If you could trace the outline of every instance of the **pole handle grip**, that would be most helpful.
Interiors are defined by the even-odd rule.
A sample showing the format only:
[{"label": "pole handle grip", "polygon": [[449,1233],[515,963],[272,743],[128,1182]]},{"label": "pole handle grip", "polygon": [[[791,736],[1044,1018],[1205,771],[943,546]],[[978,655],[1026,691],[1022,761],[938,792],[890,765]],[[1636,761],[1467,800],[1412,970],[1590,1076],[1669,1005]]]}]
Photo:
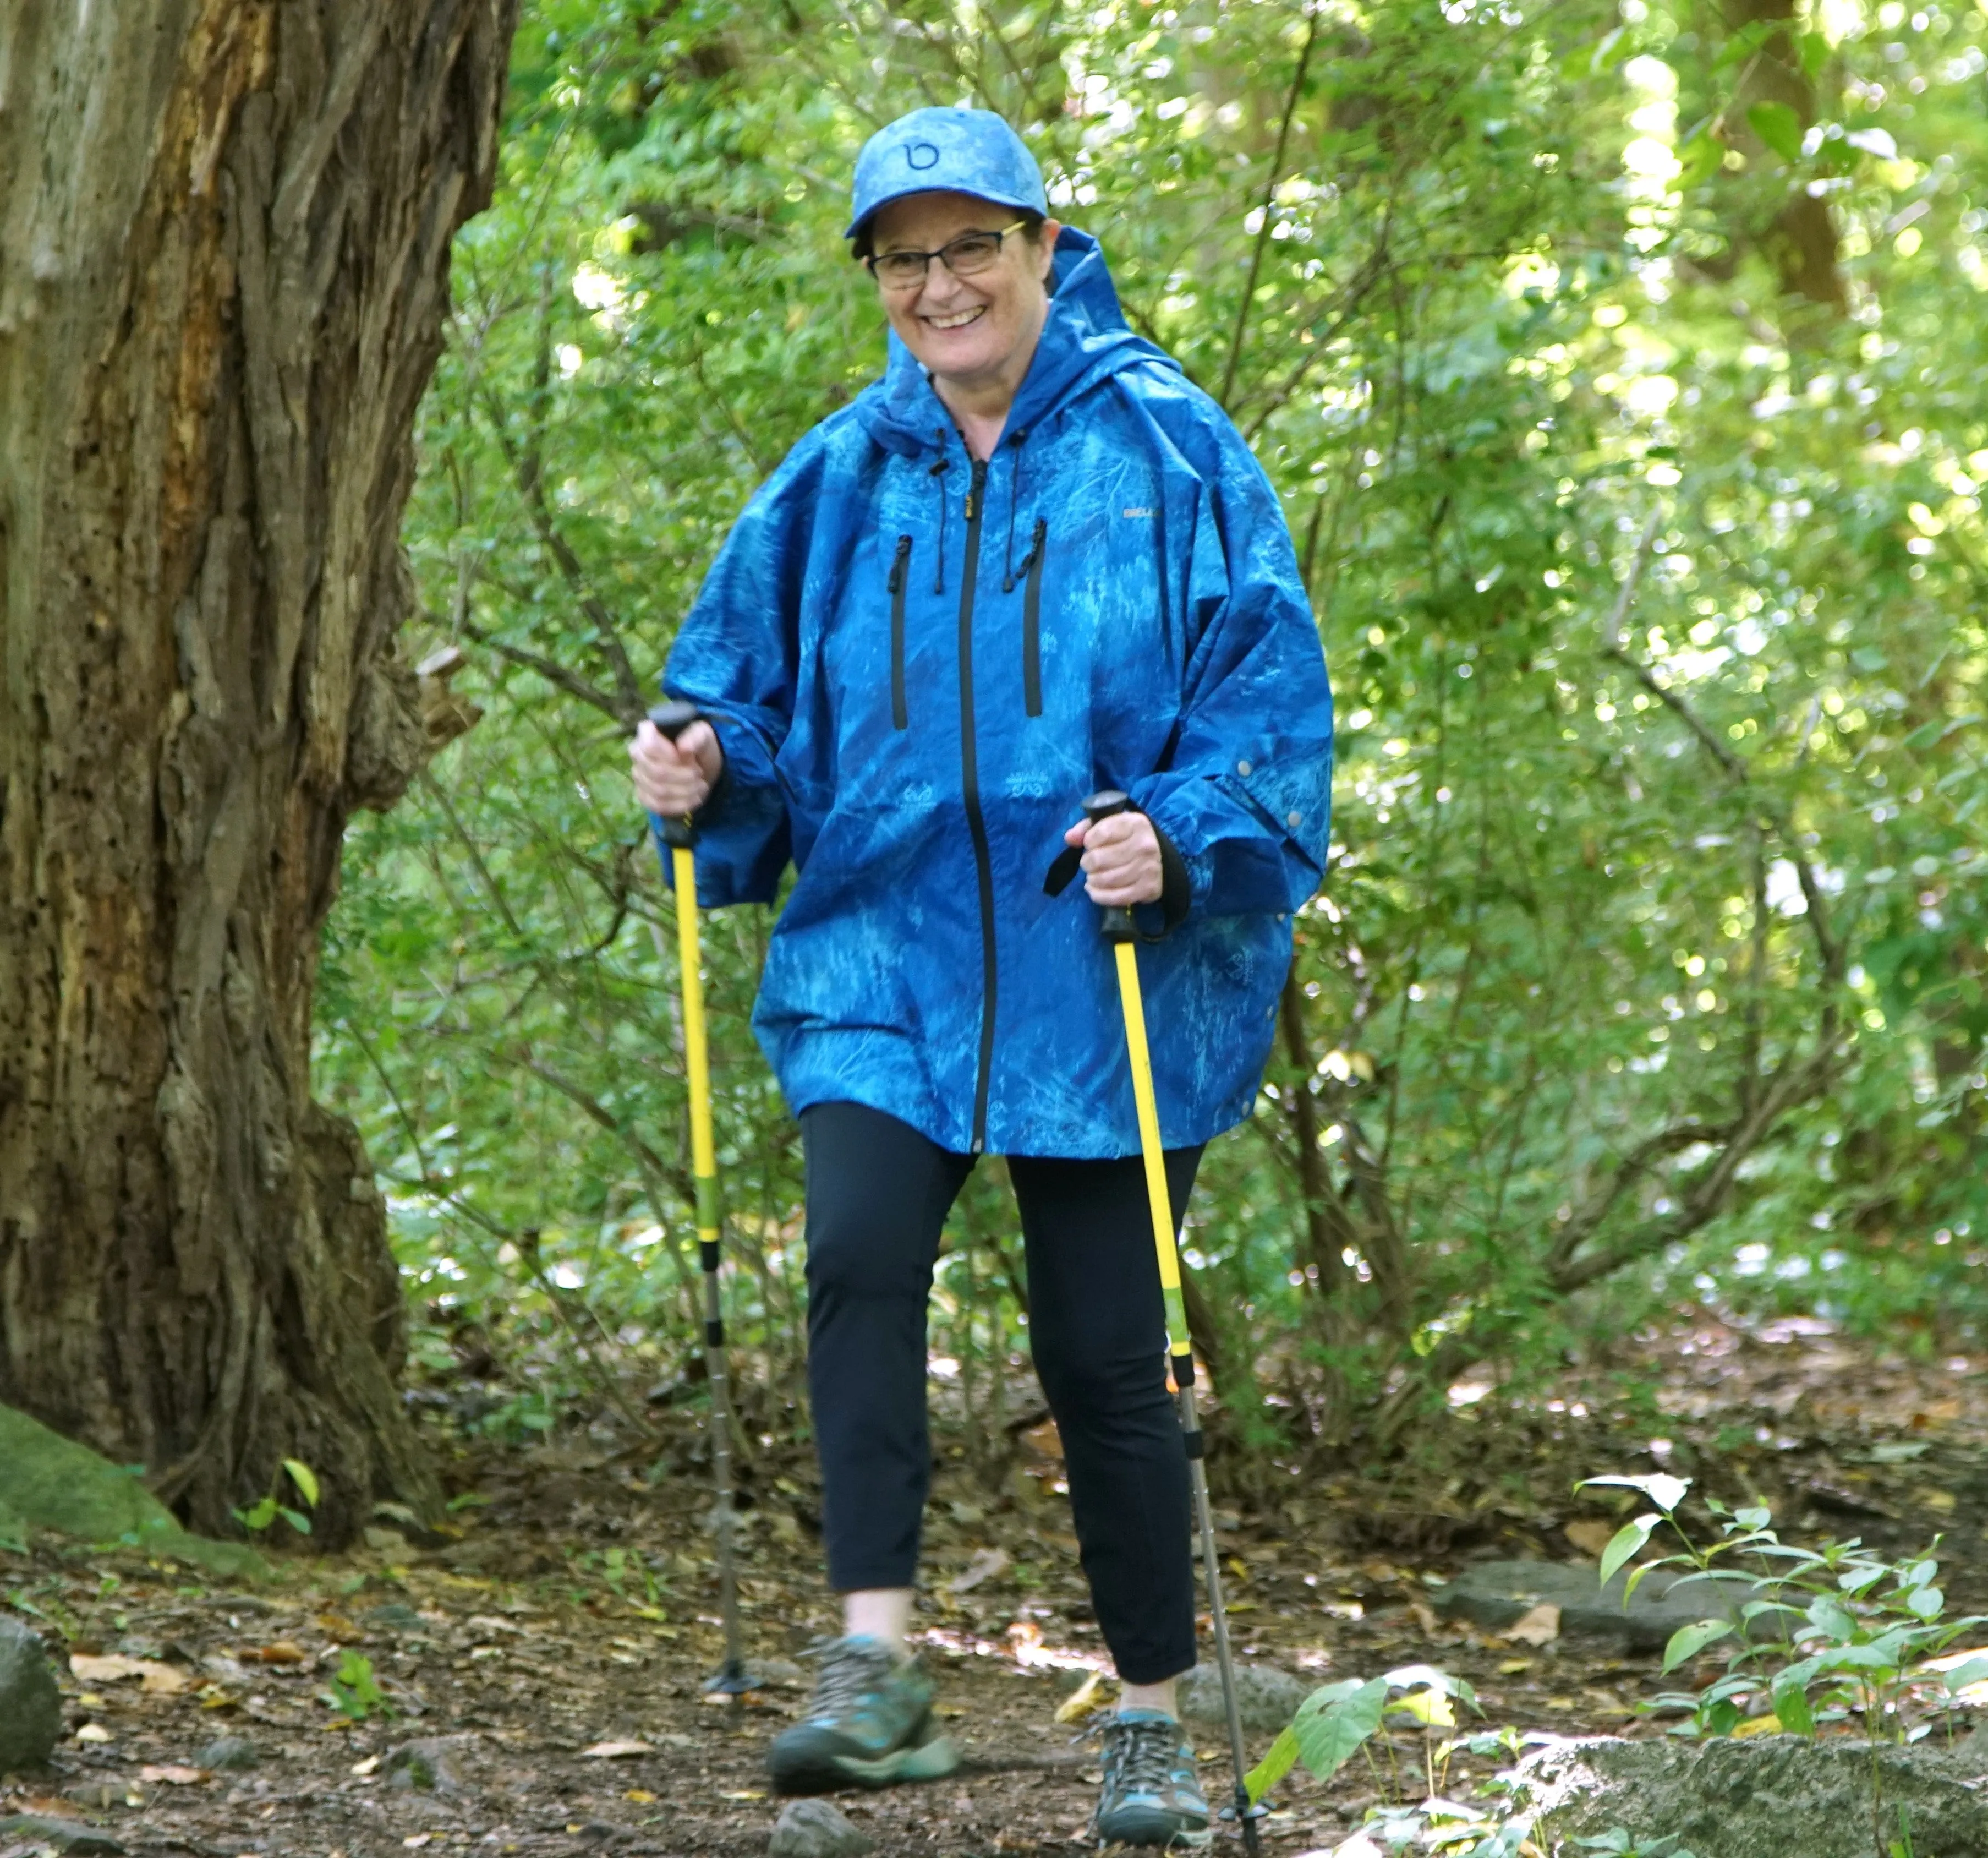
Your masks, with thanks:
[{"label": "pole handle grip", "polygon": [[[1126,793],[1107,788],[1090,794],[1081,804],[1087,822],[1094,826],[1104,819],[1132,811],[1134,804]],[[1138,932],[1131,909],[1122,907],[1100,907],[1100,933],[1106,940],[1114,943],[1137,940]]]},{"label": "pole handle grip", "polygon": [[[647,719],[673,745],[686,729],[704,718],[695,703],[683,699],[672,699],[652,707],[647,712]],[[674,848],[690,847],[694,842],[694,828],[688,816],[661,817],[661,831],[665,844]]]}]

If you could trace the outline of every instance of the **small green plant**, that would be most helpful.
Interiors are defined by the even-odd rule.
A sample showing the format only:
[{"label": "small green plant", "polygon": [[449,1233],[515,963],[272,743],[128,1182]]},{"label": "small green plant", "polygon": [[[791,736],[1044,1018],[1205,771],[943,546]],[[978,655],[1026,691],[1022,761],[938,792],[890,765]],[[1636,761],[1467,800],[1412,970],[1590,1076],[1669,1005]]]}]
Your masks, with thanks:
[{"label": "small green plant", "polygon": [[1662,1528],[1668,1528],[1680,1550],[1638,1564],[1630,1573],[1625,1599],[1651,1572],[1672,1568],[1685,1571],[1674,1593],[1689,1583],[1706,1584],[1709,1616],[1679,1629],[1666,1645],[1662,1667],[1668,1674],[1712,1646],[1729,1641],[1726,1675],[1699,1692],[1665,1694],[1645,1707],[1684,1713],[1679,1733],[1719,1734],[1770,1728],[1811,1736],[1819,1725],[1856,1719],[1872,1741],[1916,1741],[1952,1711],[1956,1692],[1988,1678],[1988,1654],[1943,1670],[1936,1663],[1959,1636],[1988,1622],[1988,1615],[1946,1618],[1934,1541],[1926,1554],[1892,1562],[1851,1540],[1808,1549],[1781,1540],[1764,1506],[1731,1510],[1713,1498],[1702,1500],[1719,1526],[1719,1540],[1701,1546],[1677,1518],[1689,1481],[1661,1476],[1591,1478],[1587,1484],[1629,1487],[1647,1496],[1657,1509],[1625,1525],[1604,1551],[1600,1573],[1605,1585]]},{"label": "small green plant", "polygon": [[309,1467],[296,1458],[284,1458],[273,1489],[252,1505],[231,1512],[244,1529],[252,1535],[262,1534],[280,1518],[297,1533],[308,1535],[313,1530],[309,1516],[283,1502],[280,1495],[286,1476],[294,1487],[306,1510],[315,1511],[320,1500],[319,1481]]},{"label": "small green plant", "polygon": [[[1324,1686],[1307,1697],[1256,1768],[1245,1778],[1250,1801],[1256,1805],[1300,1762],[1317,1779],[1327,1778],[1364,1751],[1388,1800],[1369,1810],[1364,1829],[1369,1841],[1389,1851],[1412,1849],[1442,1852],[1448,1858],[1519,1858],[1532,1832],[1532,1817],[1460,1802],[1444,1796],[1451,1761],[1457,1752],[1515,1758],[1520,1743],[1510,1728],[1459,1738],[1442,1733],[1457,1728],[1456,1705],[1476,1711],[1476,1697],[1469,1684],[1428,1665],[1402,1667],[1372,1680],[1349,1679]],[[1374,1762],[1372,1745],[1390,1717],[1421,1727],[1422,1770],[1410,1781],[1398,1767],[1393,1738],[1381,1738],[1388,1772]]]},{"label": "small green plant", "polygon": [[1611,1827],[1599,1836],[1574,1840],[1575,1847],[1580,1850],[1608,1855],[1608,1858],[1695,1858],[1695,1855],[1683,1846],[1675,1836],[1662,1836],[1644,1843],[1621,1827]]},{"label": "small green plant", "polygon": [[320,1700],[353,1722],[361,1722],[375,1715],[390,1718],[394,1713],[377,1682],[371,1660],[349,1647],[343,1651],[339,1667],[328,1688],[320,1694]]},{"label": "small green plant", "polygon": [[1807,1548],[1781,1541],[1764,1506],[1729,1509],[1714,1498],[1702,1500],[1719,1527],[1719,1540],[1700,1545],[1676,1515],[1690,1487],[1689,1480],[1659,1475],[1591,1478],[1586,1484],[1635,1489],[1656,1506],[1620,1530],[1604,1552],[1599,1573],[1604,1585],[1663,1528],[1676,1538],[1680,1550],[1637,1565],[1625,1586],[1625,1602],[1643,1579],[1659,1568],[1685,1570],[1673,1592],[1689,1582],[1706,1584],[1712,1616],[1680,1628],[1666,1645],[1662,1667],[1667,1674],[1714,1645],[1729,1641],[1725,1674],[1702,1690],[1662,1694],[1642,1707],[1682,1713],[1674,1734],[1721,1735],[1778,1731],[1813,1737],[1821,1725],[1856,1721],[1870,1745],[1873,1842],[1892,1858],[1912,1858],[1910,1829],[1902,1816],[1896,1839],[1887,1833],[1878,1745],[1916,1741],[1952,1720],[1959,1691],[1988,1679],[1988,1655],[1942,1657],[1956,1639],[1988,1622],[1988,1615],[1946,1618],[1934,1540],[1925,1555],[1891,1562],[1853,1540]]}]

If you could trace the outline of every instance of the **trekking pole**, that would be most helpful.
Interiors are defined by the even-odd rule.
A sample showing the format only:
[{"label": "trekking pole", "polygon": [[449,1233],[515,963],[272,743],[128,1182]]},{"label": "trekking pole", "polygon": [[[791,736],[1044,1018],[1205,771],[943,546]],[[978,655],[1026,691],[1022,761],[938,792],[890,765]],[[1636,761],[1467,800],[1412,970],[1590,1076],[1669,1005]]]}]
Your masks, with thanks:
[{"label": "trekking pole", "polygon": [[[742,1653],[735,1555],[729,1383],[719,1283],[721,1216],[712,1117],[708,1044],[703,998],[692,822],[687,816],[658,817],[662,840],[671,852],[678,929],[681,1000],[689,1094],[693,1176],[705,1311],[705,1356],[712,1397],[711,1439],[716,1495],[715,1520],[725,1648],[721,1671],[705,1681],[704,1690],[736,1699],[757,1687],[745,1670]],[[647,719],[671,742],[702,718],[694,703],[674,699],[650,709]]]},{"label": "trekking pole", "polygon": [[[1247,1768],[1205,1463],[1205,1444],[1196,1411],[1194,1363],[1182,1292],[1174,1218],[1159,1128],[1137,961],[1138,931],[1130,909],[1101,909],[1101,934],[1114,947],[1136,1104],[1140,1139],[1164,1301],[1170,1357],[1205,1575],[1234,1774],[1233,1808],[1249,1858],[1258,1854],[1257,1811],[1250,1805],[1245,1778]],[[1107,789],[1085,800],[1082,810],[1090,824],[1131,808],[1125,794]]]}]

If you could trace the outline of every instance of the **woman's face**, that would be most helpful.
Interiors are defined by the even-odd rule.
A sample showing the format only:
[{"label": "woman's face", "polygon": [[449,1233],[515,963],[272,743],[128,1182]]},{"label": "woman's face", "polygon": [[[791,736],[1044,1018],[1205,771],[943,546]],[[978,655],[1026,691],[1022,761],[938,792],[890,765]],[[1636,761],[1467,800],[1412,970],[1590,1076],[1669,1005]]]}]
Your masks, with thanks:
[{"label": "woman's face", "polygon": [[[1046,279],[1051,268],[1057,222],[1046,221],[1040,244],[1032,244],[1018,230],[1003,239],[996,263],[966,279],[958,278],[938,259],[929,261],[922,286],[880,291],[891,325],[919,362],[934,374],[965,388],[1019,378],[1014,364],[1030,356],[1047,310]],[[879,255],[894,250],[937,251],[965,232],[999,232],[1018,217],[1013,209],[956,192],[931,192],[901,198],[879,209],[872,223],[872,251]]]}]

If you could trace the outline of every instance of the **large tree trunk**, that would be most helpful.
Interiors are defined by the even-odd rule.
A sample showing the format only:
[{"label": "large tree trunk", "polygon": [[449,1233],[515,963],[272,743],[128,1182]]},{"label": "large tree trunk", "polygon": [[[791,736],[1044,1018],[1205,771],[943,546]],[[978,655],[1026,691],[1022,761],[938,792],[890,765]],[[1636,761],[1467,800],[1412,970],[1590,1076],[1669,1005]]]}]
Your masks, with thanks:
[{"label": "large tree trunk", "polygon": [[285,1455],[306,1460],[323,1480],[320,1539],[347,1539],[386,1495],[433,1513],[438,1491],[397,1397],[403,1318],[379,1198],[356,1132],[310,1102],[307,1067],[318,932],[336,892],[341,832],[353,807],[390,804],[434,745],[393,639],[413,597],[397,533],[412,468],[411,428],[439,347],[451,233],[487,199],[516,0],[0,0],[0,1399],[151,1474],[154,1487],[195,1526],[227,1530],[230,1508],[272,1487]]}]

